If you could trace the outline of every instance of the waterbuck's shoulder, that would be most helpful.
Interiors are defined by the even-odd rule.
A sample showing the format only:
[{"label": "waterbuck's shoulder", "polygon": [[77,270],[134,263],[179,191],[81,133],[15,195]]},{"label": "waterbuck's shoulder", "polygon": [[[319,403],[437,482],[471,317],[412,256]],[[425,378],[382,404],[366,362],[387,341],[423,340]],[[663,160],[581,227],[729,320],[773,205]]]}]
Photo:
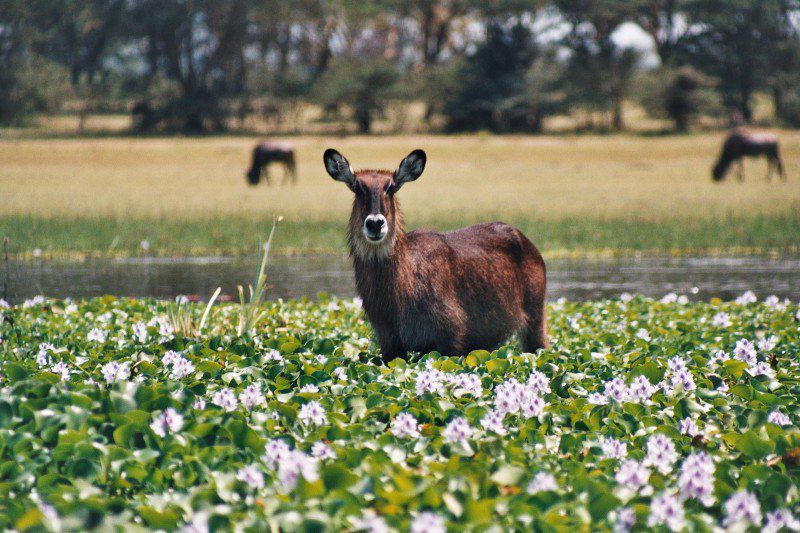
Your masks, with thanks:
[{"label": "waterbuck's shoulder", "polygon": [[447,232],[439,232],[429,229],[421,229],[409,232],[406,236],[408,242],[411,247],[424,253],[431,253],[440,248],[445,248],[455,251],[466,250],[505,251],[510,248],[517,249],[521,246],[524,237],[518,229],[508,224],[501,222],[492,222],[474,225]]}]

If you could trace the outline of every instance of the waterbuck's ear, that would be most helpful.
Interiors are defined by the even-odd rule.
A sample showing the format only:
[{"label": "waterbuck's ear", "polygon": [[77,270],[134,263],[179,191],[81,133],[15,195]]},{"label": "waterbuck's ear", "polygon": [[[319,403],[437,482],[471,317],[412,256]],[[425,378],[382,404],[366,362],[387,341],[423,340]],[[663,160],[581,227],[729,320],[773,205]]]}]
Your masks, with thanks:
[{"label": "waterbuck's ear", "polygon": [[338,151],[328,148],[323,155],[323,159],[326,170],[333,179],[345,183],[352,191],[355,186],[355,177],[352,168],[349,163]]},{"label": "waterbuck's ear", "polygon": [[397,190],[405,183],[418,179],[424,170],[426,162],[426,155],[423,150],[418,149],[411,152],[400,164],[393,177],[395,184],[394,189]]}]

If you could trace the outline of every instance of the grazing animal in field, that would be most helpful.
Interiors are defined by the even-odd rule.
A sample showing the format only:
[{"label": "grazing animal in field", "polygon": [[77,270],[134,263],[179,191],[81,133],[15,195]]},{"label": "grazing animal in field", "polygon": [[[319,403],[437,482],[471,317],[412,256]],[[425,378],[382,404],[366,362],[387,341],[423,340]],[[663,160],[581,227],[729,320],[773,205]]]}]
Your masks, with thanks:
[{"label": "grazing animal in field", "polygon": [[296,183],[297,179],[296,170],[294,148],[291,144],[262,141],[253,149],[251,166],[247,173],[248,182],[252,185],[257,185],[263,176],[266,183],[269,184],[268,164],[272,163],[281,163],[285,166],[284,183],[286,183],[290,178],[292,183]]},{"label": "grazing animal in field", "polygon": [[333,179],[345,183],[355,196],[349,223],[349,246],[354,265],[356,287],[367,316],[376,334],[384,361],[406,356],[408,352],[426,353],[434,350],[448,356],[464,354],[476,349],[494,349],[518,332],[524,351],[533,352],[547,346],[545,316],[546,266],[537,248],[516,228],[500,222],[481,224],[445,233],[424,229],[406,232],[396,194],[403,185],[419,178],[425,168],[426,156],[422,150],[414,150],[400,164],[396,171],[376,170],[354,171],[347,160],[336,150],[328,149],[323,157],[326,170]]},{"label": "grazing animal in field", "polygon": [[764,156],[768,163],[768,170],[767,179],[774,180],[775,170],[784,181],[786,178],[779,152],[779,145],[777,137],[770,133],[750,133],[735,129],[725,140],[722,151],[712,170],[712,177],[715,182],[723,180],[730,166],[734,162],[738,163],[738,181],[744,181],[744,171],[743,158]]}]

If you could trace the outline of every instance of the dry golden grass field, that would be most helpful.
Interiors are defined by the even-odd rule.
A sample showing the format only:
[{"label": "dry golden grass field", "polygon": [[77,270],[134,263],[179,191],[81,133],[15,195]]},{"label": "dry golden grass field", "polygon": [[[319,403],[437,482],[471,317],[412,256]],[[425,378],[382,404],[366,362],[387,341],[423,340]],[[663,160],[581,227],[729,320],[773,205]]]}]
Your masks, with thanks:
[{"label": "dry golden grass field", "polygon": [[[244,245],[237,242],[236,227],[230,227],[231,234],[205,246],[201,237],[192,242],[177,242],[177,226],[196,224],[200,233],[209,220],[223,227],[230,219],[246,224],[282,213],[290,226],[308,235],[288,239],[297,247],[325,248],[331,236],[310,237],[318,229],[344,227],[352,194],[342,185],[331,180],[323,169],[321,154],[327,146],[339,149],[355,168],[394,168],[411,149],[424,148],[428,154],[428,168],[418,181],[405,187],[399,195],[410,227],[428,224],[443,228],[502,218],[534,231],[538,222],[548,235],[562,226],[582,234],[591,242],[571,243],[568,234],[556,246],[599,249],[626,244],[603,241],[603,234],[591,235],[592,224],[611,224],[638,239],[630,248],[648,248],[636,234],[638,225],[669,225],[672,233],[680,233],[680,225],[715,223],[724,234],[725,222],[780,219],[779,235],[765,235],[771,247],[786,248],[797,242],[798,210],[800,203],[800,132],[780,131],[788,181],[771,183],[765,179],[766,162],[747,160],[744,184],[731,177],[721,184],[712,183],[709,170],[720,148],[724,133],[677,136],[498,136],[486,135],[454,136],[300,137],[287,139],[297,147],[299,180],[296,186],[283,185],[283,168],[271,168],[272,184],[249,187],[243,178],[255,138],[229,137],[187,138],[20,139],[0,141],[0,231],[10,235],[21,251],[32,248],[102,251],[116,236],[124,240],[122,248],[138,243],[137,236],[125,234],[127,225],[153,229],[145,237],[176,251],[231,250]],[[737,240],[735,236],[720,245],[758,247],[752,238]],[[691,246],[691,242],[658,243],[653,248]],[[93,241],[86,226],[97,226],[98,242]],[[80,226],[76,235],[70,237],[69,224]],[[701,248],[713,247],[714,242],[698,243]],[[179,233],[192,236],[193,232],[183,228]]]}]

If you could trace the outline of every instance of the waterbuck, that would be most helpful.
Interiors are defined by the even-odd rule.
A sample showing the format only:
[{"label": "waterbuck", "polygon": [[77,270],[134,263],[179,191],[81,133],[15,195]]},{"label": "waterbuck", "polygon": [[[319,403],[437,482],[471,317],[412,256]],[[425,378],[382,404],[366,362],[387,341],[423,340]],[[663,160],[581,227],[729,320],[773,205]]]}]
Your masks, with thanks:
[{"label": "waterbuck", "polygon": [[323,157],[326,170],[334,180],[345,183],[355,195],[349,223],[349,246],[354,265],[356,288],[376,335],[384,361],[406,356],[408,352],[426,353],[434,350],[448,356],[464,354],[476,349],[494,349],[518,332],[524,351],[533,352],[547,346],[545,316],[546,268],[538,249],[516,228],[500,222],[481,224],[445,233],[424,229],[406,232],[396,194],[405,183],[418,179],[425,168],[426,155],[421,149],[411,152],[394,172],[383,170],[355,170],[337,150],[327,149]]},{"label": "waterbuck", "polygon": [[283,163],[285,167],[284,184],[291,178],[292,183],[296,183],[297,177],[295,163],[294,147],[290,144],[265,141],[262,141],[255,146],[252,153],[252,161],[251,166],[247,173],[248,182],[252,185],[257,185],[262,177],[262,171],[266,182],[269,185],[268,165],[271,163]]},{"label": "waterbuck", "polygon": [[743,182],[744,172],[743,158],[764,156],[768,163],[767,179],[773,181],[775,170],[784,181],[786,178],[779,152],[778,138],[770,133],[750,133],[735,129],[725,140],[722,151],[712,170],[712,177],[715,182],[723,180],[731,164],[737,161],[738,179]]}]

